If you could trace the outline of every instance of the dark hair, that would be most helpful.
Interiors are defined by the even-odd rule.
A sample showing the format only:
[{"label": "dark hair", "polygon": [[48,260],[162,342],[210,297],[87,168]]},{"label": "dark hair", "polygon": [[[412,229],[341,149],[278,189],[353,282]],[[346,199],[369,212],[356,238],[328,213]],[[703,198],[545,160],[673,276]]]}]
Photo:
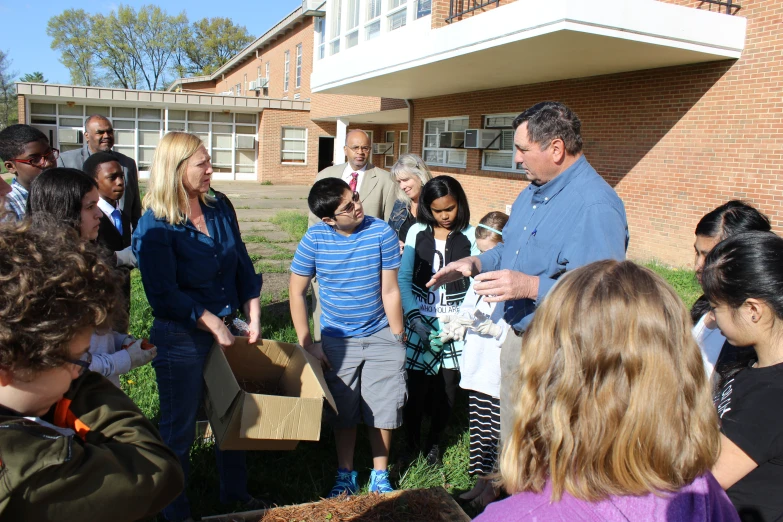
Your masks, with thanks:
[{"label": "dark hair", "polygon": [[460,231],[469,226],[470,218],[470,212],[467,198],[465,193],[459,182],[450,176],[442,175],[433,178],[423,186],[420,196],[420,202],[417,214],[417,222],[434,227],[437,226],[437,222],[432,214],[430,207],[433,201],[442,197],[451,195],[456,200],[458,208],[452,230],[456,231]]},{"label": "dark hair", "polygon": [[[497,211],[493,211],[486,214],[480,221],[478,225],[485,225],[501,232],[510,217],[507,214]],[[478,226],[476,229],[475,235],[476,239],[490,239],[496,242],[502,242],[503,240],[502,234],[498,234],[485,228]]]},{"label": "dark hair", "polygon": [[[752,206],[739,200],[731,200],[716,208],[703,216],[696,226],[695,235],[716,238],[722,240],[743,232],[756,231],[767,232],[771,230],[770,221],[765,215]],[[691,317],[694,324],[698,322],[702,316],[710,310],[708,300],[702,295],[693,305],[691,309]]]},{"label": "dark hair", "polygon": [[98,167],[102,164],[110,162],[119,162],[119,158],[112,153],[104,151],[100,151],[92,154],[90,156],[83,164],[82,171],[94,179],[97,179]]},{"label": "dark hair", "polygon": [[526,121],[529,140],[539,145],[542,149],[546,149],[554,138],[559,138],[563,140],[566,151],[573,156],[582,151],[581,123],[577,115],[570,110],[567,106],[560,102],[547,101],[539,103],[529,108],[516,117],[512,123],[515,130]]},{"label": "dark hair", "polygon": [[350,191],[350,187],[345,181],[340,178],[328,177],[315,182],[308,195],[308,205],[312,213],[320,219],[326,217],[333,217],[343,198],[345,191]]},{"label": "dark hair", "polygon": [[722,241],[708,254],[702,273],[702,285],[705,296],[710,302],[727,304],[731,309],[737,309],[749,298],[756,298],[762,300],[773,309],[779,318],[783,318],[783,239],[771,232],[754,231],[737,234]]},{"label": "dark hair", "polygon": [[716,208],[703,216],[696,226],[695,235],[724,239],[736,234],[749,231],[761,231],[766,232],[771,230],[769,218],[752,206],[739,200],[731,200]]},{"label": "dark hair", "polygon": [[79,227],[81,218],[82,200],[93,188],[97,188],[97,182],[80,170],[68,168],[54,168],[43,172],[32,182],[27,207],[27,213],[35,224],[53,218],[60,223],[69,225],[75,228]]},{"label": "dark hair", "polygon": [[39,130],[31,126],[23,124],[16,124],[7,127],[0,132],[0,158],[4,161],[8,161],[23,153],[25,145],[34,142],[44,142],[49,143],[47,136]]},{"label": "dark hair", "polygon": [[121,296],[121,280],[103,255],[99,246],[81,240],[75,231],[51,223],[32,226],[28,221],[0,223],[0,284],[4,290],[0,294],[0,367],[14,373],[17,378],[31,377],[31,373],[62,366],[70,355],[70,342],[83,328],[105,325],[119,313],[124,314]]}]

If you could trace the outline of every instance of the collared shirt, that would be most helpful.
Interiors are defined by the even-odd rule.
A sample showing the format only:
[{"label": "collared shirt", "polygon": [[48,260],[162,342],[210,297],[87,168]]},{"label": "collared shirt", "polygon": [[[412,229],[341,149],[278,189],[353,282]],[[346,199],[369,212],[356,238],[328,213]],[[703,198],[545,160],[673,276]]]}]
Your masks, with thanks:
[{"label": "collared shirt", "polygon": [[111,203],[105,200],[101,197],[98,202],[98,206],[105,215],[111,219],[112,219],[112,212],[118,208]]},{"label": "collared shirt", "polygon": [[15,177],[11,183],[11,192],[6,195],[5,200],[5,205],[7,210],[15,215],[16,219],[20,221],[23,220],[26,214],[26,207],[29,194],[28,190],[21,185]]},{"label": "collared shirt", "polygon": [[539,288],[537,299],[523,299],[505,302],[503,307],[496,307],[494,318],[500,314],[516,331],[524,331],[532,319],[537,306],[563,273],[599,260],[608,259],[624,260],[629,238],[625,210],[622,201],[616,193],[597,173],[582,155],[573,165],[544,185],[538,186],[531,184],[521,192],[513,205],[510,217],[503,231],[504,242],[479,256],[483,272],[508,269],[539,277]]},{"label": "collared shirt", "polygon": [[366,171],[366,165],[359,170],[355,170],[351,167],[350,163],[347,163],[344,171],[342,177],[343,180],[350,185],[351,178],[353,172],[358,172],[357,181],[355,192],[360,192],[360,189],[363,178]]},{"label": "collared shirt", "polygon": [[133,235],[132,246],[137,259],[147,297],[155,318],[177,321],[194,329],[202,313],[207,310],[219,317],[230,315],[250,299],[259,297],[262,283],[260,275],[256,274],[253,264],[240,237],[238,226],[224,202],[210,199],[209,206],[200,204],[210,236],[203,234],[189,221],[184,224],[171,225],[163,218],[156,218],[150,208],[143,214]]}]

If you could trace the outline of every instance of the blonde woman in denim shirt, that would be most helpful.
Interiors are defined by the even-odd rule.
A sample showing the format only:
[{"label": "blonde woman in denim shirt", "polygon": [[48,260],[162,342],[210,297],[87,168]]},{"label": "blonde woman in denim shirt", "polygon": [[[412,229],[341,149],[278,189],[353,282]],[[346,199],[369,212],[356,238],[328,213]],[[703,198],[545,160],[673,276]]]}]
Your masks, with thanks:
[{"label": "blonde woman in denim shirt", "polygon": [[[203,369],[207,355],[215,341],[224,349],[230,349],[234,339],[230,326],[240,307],[248,323],[250,342],[256,342],[260,333],[260,296],[261,278],[256,273],[239,233],[238,224],[225,202],[208,196],[212,168],[209,154],[196,135],[172,131],[162,139],[153,159],[148,190],[143,202],[144,211],[133,236],[133,250],[137,257],[146,293],[155,318],[151,332],[151,340],[159,349],[154,364],[160,399],[161,417],[159,427],[163,440],[178,455],[187,479],[189,468],[189,452],[194,438],[197,410],[203,396]],[[260,503],[247,493],[247,475],[244,452],[216,450],[220,484],[220,500],[224,503],[242,502],[245,509],[256,509]],[[167,520],[192,520],[187,496],[184,492],[162,511]]]},{"label": "blonde woman in denim shirt", "polygon": [[432,177],[430,170],[420,156],[413,154],[402,154],[391,170],[392,176],[398,184],[398,198],[394,205],[388,223],[398,236],[401,252],[404,248],[405,238],[408,230],[416,221],[419,198],[422,188]]}]

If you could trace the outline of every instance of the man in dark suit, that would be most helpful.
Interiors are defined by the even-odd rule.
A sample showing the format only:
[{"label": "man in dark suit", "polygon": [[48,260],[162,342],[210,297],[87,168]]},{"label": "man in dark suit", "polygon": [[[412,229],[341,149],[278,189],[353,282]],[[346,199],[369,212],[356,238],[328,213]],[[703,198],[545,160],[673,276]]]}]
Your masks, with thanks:
[{"label": "man in dark suit", "polygon": [[127,215],[134,230],[141,215],[141,202],[138,181],[138,172],[136,162],[131,158],[113,150],[114,142],[114,131],[111,122],[105,117],[101,115],[93,115],[86,118],[84,134],[86,146],[80,149],[65,152],[61,154],[57,162],[57,166],[82,169],[86,160],[93,154],[100,152],[108,152],[114,155],[116,160],[122,167],[125,183],[125,191],[119,202],[119,206]]}]

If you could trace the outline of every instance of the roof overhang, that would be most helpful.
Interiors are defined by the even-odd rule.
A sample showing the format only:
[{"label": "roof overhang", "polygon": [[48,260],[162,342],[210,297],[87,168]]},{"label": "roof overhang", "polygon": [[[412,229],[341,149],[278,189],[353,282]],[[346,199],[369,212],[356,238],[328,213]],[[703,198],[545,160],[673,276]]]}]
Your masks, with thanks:
[{"label": "roof overhang", "polygon": [[163,91],[149,91],[63,85],[20,82],[16,84],[17,94],[24,95],[30,100],[60,103],[74,102],[95,105],[173,108],[180,109],[224,111],[254,113],[269,109],[297,110],[310,111],[310,101],[305,101],[247,97],[175,93]]},{"label": "roof overhang", "polygon": [[431,29],[431,17],[426,17],[337,54],[315,62],[311,82],[312,92],[410,99],[419,98],[680,65],[739,58],[744,47],[747,22],[745,18],[649,0],[552,0],[548,2],[519,0],[441,28]]},{"label": "roof overhang", "polygon": [[392,110],[378,111],[374,112],[357,114],[352,114],[340,116],[331,116],[312,118],[315,121],[319,121],[324,122],[328,121],[333,122],[339,120],[346,120],[352,124],[367,124],[386,125],[408,123],[409,113],[408,109],[394,109]]}]

